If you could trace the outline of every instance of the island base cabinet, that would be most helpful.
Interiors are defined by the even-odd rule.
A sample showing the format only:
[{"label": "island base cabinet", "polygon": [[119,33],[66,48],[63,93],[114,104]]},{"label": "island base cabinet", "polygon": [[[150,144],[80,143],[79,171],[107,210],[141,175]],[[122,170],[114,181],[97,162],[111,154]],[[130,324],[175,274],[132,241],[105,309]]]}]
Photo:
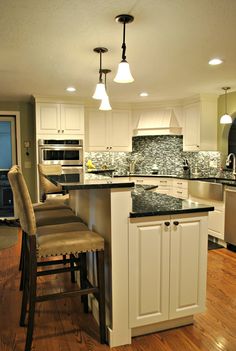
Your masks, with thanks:
[{"label": "island base cabinet", "polygon": [[164,321],[190,316],[204,310],[206,289],[207,249],[207,215],[201,213],[200,216],[185,214],[180,215],[137,218],[130,219],[129,238],[129,323],[131,328],[139,327]]}]

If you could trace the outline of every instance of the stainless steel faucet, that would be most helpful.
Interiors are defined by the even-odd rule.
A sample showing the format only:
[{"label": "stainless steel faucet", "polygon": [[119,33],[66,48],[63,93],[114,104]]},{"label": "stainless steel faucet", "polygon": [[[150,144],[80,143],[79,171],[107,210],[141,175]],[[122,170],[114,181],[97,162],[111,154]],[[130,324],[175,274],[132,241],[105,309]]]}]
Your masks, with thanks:
[{"label": "stainless steel faucet", "polygon": [[233,175],[236,175],[236,157],[234,153],[230,153],[227,157],[226,162],[226,166],[229,166],[230,164],[230,158],[232,155],[233,159]]}]

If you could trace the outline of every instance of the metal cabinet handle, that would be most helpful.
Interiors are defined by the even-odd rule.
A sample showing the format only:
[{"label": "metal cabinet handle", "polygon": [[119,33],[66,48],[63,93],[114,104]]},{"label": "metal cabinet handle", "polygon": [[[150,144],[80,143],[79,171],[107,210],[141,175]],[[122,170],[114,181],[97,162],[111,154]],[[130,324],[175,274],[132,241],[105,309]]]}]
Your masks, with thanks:
[{"label": "metal cabinet handle", "polygon": [[62,130],[62,133],[64,133],[64,130]]},{"label": "metal cabinet handle", "polygon": [[109,148],[112,149],[112,147]]},{"label": "metal cabinet handle", "polygon": [[174,223],[174,225],[178,226],[179,224],[179,222],[177,221],[172,222]]},{"label": "metal cabinet handle", "polygon": [[110,147],[106,147],[107,151],[109,148]]},{"label": "metal cabinet handle", "polygon": [[164,223],[167,227],[170,226],[170,222],[164,222]]},{"label": "metal cabinet handle", "polygon": [[58,133],[60,133],[60,130],[58,130]]}]

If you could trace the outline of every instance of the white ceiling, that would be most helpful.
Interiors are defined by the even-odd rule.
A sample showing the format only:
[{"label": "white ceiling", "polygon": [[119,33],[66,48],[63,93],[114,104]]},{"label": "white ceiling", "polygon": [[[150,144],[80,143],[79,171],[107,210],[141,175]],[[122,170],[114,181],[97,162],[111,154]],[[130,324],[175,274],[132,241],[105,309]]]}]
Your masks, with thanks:
[{"label": "white ceiling", "polygon": [[[103,55],[103,67],[113,70],[107,77],[110,100],[129,102],[144,101],[138,94],[142,91],[147,91],[150,95],[145,101],[156,101],[186,97],[201,93],[211,93],[222,94],[221,86],[230,86],[236,91],[236,0],[0,0],[0,100],[18,100],[27,101],[32,94],[41,95],[66,95],[65,88],[71,84],[79,90],[73,94],[79,98],[90,98],[98,79],[99,55],[93,52],[93,47],[104,46],[110,51]],[[124,13],[133,14],[134,22],[127,25],[126,41],[127,45],[127,58],[136,82],[130,84],[118,84],[113,82],[117,65],[121,59],[122,25],[114,21],[115,16]],[[221,57],[225,62],[219,66],[208,66],[208,60],[214,57]]]}]

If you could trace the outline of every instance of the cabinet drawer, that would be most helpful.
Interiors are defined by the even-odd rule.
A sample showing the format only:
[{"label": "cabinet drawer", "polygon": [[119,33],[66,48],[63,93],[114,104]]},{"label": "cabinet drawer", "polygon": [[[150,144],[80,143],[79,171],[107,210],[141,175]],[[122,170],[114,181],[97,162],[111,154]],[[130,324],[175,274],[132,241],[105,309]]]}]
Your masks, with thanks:
[{"label": "cabinet drawer", "polygon": [[172,196],[183,199],[187,199],[188,197],[188,193],[187,189],[175,188],[172,191]]},{"label": "cabinet drawer", "polygon": [[173,185],[175,188],[188,189],[188,181],[186,180],[177,179],[173,179]]}]

